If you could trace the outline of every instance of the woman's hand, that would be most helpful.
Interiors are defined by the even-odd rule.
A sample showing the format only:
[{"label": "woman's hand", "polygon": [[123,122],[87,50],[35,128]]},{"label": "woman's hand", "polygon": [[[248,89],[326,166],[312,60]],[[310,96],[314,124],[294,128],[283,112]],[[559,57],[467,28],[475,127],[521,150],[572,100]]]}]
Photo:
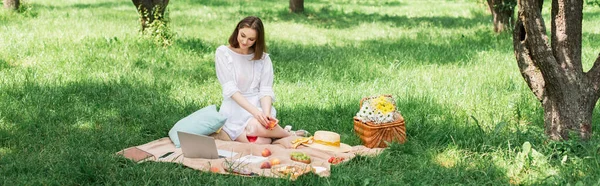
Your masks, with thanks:
[{"label": "woman's hand", "polygon": [[268,117],[268,116],[262,112],[257,110],[257,111],[252,114],[255,119],[263,126],[266,128],[268,128],[268,122],[269,124]]},{"label": "woman's hand", "polygon": [[270,130],[271,130],[277,126],[279,122],[279,120],[273,117],[269,116],[267,117],[269,121],[268,124],[269,122],[268,126],[265,127]]}]

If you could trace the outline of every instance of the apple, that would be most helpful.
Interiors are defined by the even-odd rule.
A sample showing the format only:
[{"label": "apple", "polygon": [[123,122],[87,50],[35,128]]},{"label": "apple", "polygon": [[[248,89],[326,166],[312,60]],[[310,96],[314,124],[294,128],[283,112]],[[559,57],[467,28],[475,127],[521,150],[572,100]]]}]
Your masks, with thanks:
[{"label": "apple", "polygon": [[219,171],[221,170],[217,167],[212,166],[210,169],[210,172],[217,173],[221,172]]},{"label": "apple", "polygon": [[280,160],[278,158],[274,158],[270,160],[270,164],[272,165],[276,165],[280,164]]},{"label": "apple", "polygon": [[270,119],[269,117],[269,121],[267,129],[272,130],[274,129],[276,125],[276,120],[274,119]]},{"label": "apple", "polygon": [[267,157],[271,155],[272,154],[270,150],[267,148],[266,148],[261,152],[263,153],[261,153],[263,157]]},{"label": "apple", "polygon": [[261,164],[260,168],[262,169],[266,169],[271,168],[271,163],[268,161],[266,161],[262,163]]}]

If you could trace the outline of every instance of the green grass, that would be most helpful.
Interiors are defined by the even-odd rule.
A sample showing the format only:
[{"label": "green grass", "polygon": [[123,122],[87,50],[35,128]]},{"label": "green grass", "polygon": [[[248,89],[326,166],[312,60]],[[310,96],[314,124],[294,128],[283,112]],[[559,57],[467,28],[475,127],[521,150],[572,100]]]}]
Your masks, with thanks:
[{"label": "green grass", "polygon": [[[567,141],[557,142],[548,141],[543,134],[543,111],[520,75],[513,52],[511,35],[492,33],[491,18],[483,2],[461,1],[359,1],[353,0],[305,1],[305,14],[295,15],[287,13],[288,2],[278,1],[198,1],[192,0],[172,1],[169,6],[170,29],[174,32],[173,45],[163,48],[138,34],[139,25],[135,8],[130,1],[104,0],[69,1],[25,0],[20,14],[0,10],[0,185],[198,185],[279,185],[286,184],[309,185],[439,185],[453,184],[486,185],[522,184],[527,185],[581,183],[592,185],[600,183],[600,143],[597,131],[590,142]],[[325,179],[311,174],[295,181],[267,178],[249,178],[200,172],[177,164],[163,163],[135,163],[114,154],[119,150],[164,137],[175,122],[198,109],[221,101],[220,89],[214,70],[214,50],[225,43],[236,22],[248,15],[258,15],[265,21],[267,42],[275,67],[276,106],[282,124],[310,130],[330,130],[340,133],[345,144],[360,145],[352,130],[352,117],[358,110],[359,100],[366,95],[393,94],[406,121],[408,140],[405,144],[394,144],[381,155],[374,158],[359,157],[333,168],[331,176]],[[600,50],[600,7],[586,6],[584,10],[583,53],[584,68],[589,69]],[[525,154],[522,145],[528,141],[537,153]],[[593,128],[599,128],[600,114],[595,109]],[[550,2],[543,11],[548,18]]]}]

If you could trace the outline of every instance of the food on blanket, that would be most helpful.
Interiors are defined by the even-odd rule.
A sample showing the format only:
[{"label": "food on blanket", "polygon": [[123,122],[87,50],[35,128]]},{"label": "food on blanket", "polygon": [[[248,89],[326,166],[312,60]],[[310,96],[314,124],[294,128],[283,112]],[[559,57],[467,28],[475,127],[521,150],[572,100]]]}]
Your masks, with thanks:
[{"label": "food on blanket", "polygon": [[261,164],[260,168],[262,169],[266,169],[271,168],[271,163],[268,161],[266,161],[262,163]]},{"label": "food on blanket", "polygon": [[328,161],[329,163],[333,164],[337,164],[342,162],[346,159],[343,157],[330,157]]},{"label": "food on blanket", "polygon": [[280,164],[280,160],[278,158],[274,158],[270,160],[270,162],[272,166]]},{"label": "food on blanket", "polygon": [[313,170],[312,166],[308,165],[304,166],[298,165],[276,165],[271,168],[271,172],[275,175],[281,177],[288,177],[293,180],[297,178],[301,175],[305,173],[313,171]]},{"label": "food on blanket", "polygon": [[308,144],[313,142],[313,137],[311,136],[312,137],[308,137],[298,138],[296,139],[291,142],[292,144],[292,146],[291,147],[295,149],[302,144],[308,143]]},{"label": "food on blanket", "polygon": [[217,173],[221,172],[219,171],[221,170],[217,167],[212,166],[210,169],[210,172]]},{"label": "food on blanket", "polygon": [[291,160],[308,164],[312,163],[311,162],[310,156],[307,155],[307,154],[300,152],[292,152],[290,156]]},{"label": "food on blanket", "polygon": [[302,169],[298,166],[294,166],[288,165],[286,166],[282,166],[276,167],[273,169],[272,170],[273,173],[282,177],[290,177],[291,179],[295,179],[301,175],[303,174]]},{"label": "food on blanket", "polygon": [[275,128],[276,124],[276,120],[269,118],[267,129],[272,130]]},{"label": "food on blanket", "polygon": [[263,153],[261,153],[263,157],[267,157],[271,155],[272,154],[270,150],[267,148],[266,148],[261,152]]}]

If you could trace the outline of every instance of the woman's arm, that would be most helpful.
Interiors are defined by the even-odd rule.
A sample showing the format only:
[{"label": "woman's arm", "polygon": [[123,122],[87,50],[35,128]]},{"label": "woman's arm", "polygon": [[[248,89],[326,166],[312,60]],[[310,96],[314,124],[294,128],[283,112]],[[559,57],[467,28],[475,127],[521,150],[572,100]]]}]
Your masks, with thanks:
[{"label": "woman's arm", "polygon": [[[231,97],[234,101],[251,114],[258,120],[260,124],[266,127],[268,124],[268,120],[267,116],[271,117],[269,115],[271,114],[267,115],[261,111],[249,102],[247,100],[240,92],[235,92]],[[261,100],[261,106],[263,103],[262,98]],[[270,104],[269,106],[269,113],[270,113]],[[264,105],[263,108],[264,110]]]},{"label": "woman's arm", "polygon": [[273,69],[272,62],[268,54],[266,54],[263,67],[259,85],[259,95],[261,107],[263,111],[268,117],[272,117],[271,114],[271,110],[272,104],[275,100],[275,95],[272,88],[273,86],[274,74]]},{"label": "woman's arm", "polygon": [[272,117],[271,116],[272,98],[269,96],[265,96],[260,99],[261,107],[263,111],[264,114],[270,117]]}]

